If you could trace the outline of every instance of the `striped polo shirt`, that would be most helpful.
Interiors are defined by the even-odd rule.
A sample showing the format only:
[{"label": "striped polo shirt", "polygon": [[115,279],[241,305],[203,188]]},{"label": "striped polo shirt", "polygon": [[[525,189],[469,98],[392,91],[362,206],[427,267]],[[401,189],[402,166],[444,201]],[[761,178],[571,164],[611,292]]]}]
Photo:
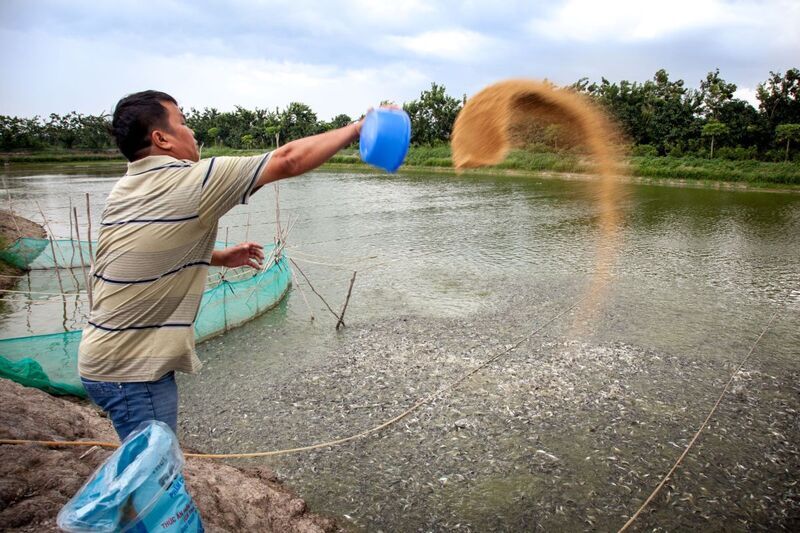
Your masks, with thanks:
[{"label": "striped polo shirt", "polygon": [[79,374],[91,380],[128,382],[157,380],[170,371],[196,372],[202,366],[195,353],[193,325],[205,286],[220,217],[238,204],[246,203],[270,154],[251,157],[218,157],[195,162],[164,156],[151,156],[129,163],[127,173],[115,185],[108,198],[102,217],[92,274],[93,302],[87,327],[83,331],[79,352]]}]

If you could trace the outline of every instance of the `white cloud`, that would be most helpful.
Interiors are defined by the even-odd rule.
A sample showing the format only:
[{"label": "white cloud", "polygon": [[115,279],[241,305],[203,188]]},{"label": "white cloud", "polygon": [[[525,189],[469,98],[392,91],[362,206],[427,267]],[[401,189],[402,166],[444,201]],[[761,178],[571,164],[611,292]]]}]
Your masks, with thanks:
[{"label": "white cloud", "polygon": [[751,104],[757,109],[759,105],[759,102],[756,96],[756,91],[754,88],[744,87],[738,87],[734,93],[734,97],[745,101]]},{"label": "white cloud", "polygon": [[421,0],[395,0],[391,2],[371,0],[349,0],[348,10],[353,18],[362,22],[368,22],[381,28],[403,26],[411,27],[429,18],[436,10],[432,3]]},{"label": "white cloud", "polygon": [[436,58],[450,61],[469,62],[482,59],[491,53],[496,47],[496,41],[475,31],[460,29],[445,29],[434,31],[429,31],[410,36],[389,36],[384,43],[384,49],[399,48],[405,51],[424,57]]},{"label": "white cloud", "polygon": [[86,113],[108,111],[121,95],[148,87],[171,91],[186,107],[281,107],[293,100],[307,102],[324,120],[341,111],[353,115],[383,99],[408,102],[433,81],[444,84],[452,94],[471,92],[502,77],[545,77],[566,84],[582,76],[643,81],[662,66],[694,87],[707,71],[719,67],[726,80],[739,84],[744,99],[754,103],[754,88],[772,70],[781,72],[795,65],[800,49],[800,0],[552,0],[548,1],[505,0],[501,2],[438,0],[344,0],[334,3],[321,0],[232,0],[223,3],[210,0],[164,0],[160,16],[155,18],[138,1],[63,0],[0,0],[0,62],[6,75],[0,77],[0,114],[32,115],[75,110]]},{"label": "white cloud", "polygon": [[[725,26],[756,25],[761,18],[772,19],[764,5],[744,2],[728,3],[722,0],[673,0],[669,2],[644,0],[609,0],[602,2],[594,0],[568,0],[545,17],[532,20],[530,27],[536,34],[559,40],[574,40],[586,42],[604,40],[628,42],[658,39],[684,31]],[[789,1],[779,0],[777,4],[790,6]]]},{"label": "white cloud", "polygon": [[[102,43],[79,37],[63,38],[40,32],[25,35],[0,30],[0,44],[6,43],[1,59],[9,72],[24,73],[24,76],[8,77],[0,84],[0,114],[28,116],[75,111],[92,114],[111,110],[116,101],[126,94],[146,89],[156,89],[170,93],[185,107],[231,109],[237,104],[249,109],[283,107],[294,100],[309,104],[321,119],[328,119],[340,113],[356,116],[385,99],[401,102],[417,97],[419,89],[429,83],[430,78],[417,68],[402,61],[388,61],[379,67],[354,67],[321,63],[226,57],[209,54],[182,53],[157,55],[122,44]],[[76,62],[69,59],[91,57],[91,62]],[[46,62],[51,62],[50,68],[36,68]]]},{"label": "white cloud", "polygon": [[391,63],[378,68],[343,68],[338,66],[264,60],[215,58],[216,57],[186,55],[181,57],[147,59],[146,63],[151,70],[153,86],[160,80],[168,80],[174,87],[174,94],[185,107],[204,107],[212,105],[228,110],[237,104],[247,108],[284,106],[293,100],[309,104],[321,118],[326,119],[342,112],[356,116],[386,99],[402,102],[414,96],[427,79],[421,72],[402,63]]}]

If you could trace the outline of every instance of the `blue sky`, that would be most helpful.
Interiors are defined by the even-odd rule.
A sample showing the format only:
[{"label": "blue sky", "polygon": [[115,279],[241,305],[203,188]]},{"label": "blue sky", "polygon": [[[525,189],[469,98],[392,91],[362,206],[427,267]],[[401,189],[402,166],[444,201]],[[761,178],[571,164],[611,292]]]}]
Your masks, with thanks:
[{"label": "blue sky", "polygon": [[386,98],[399,103],[415,98],[434,81],[445,85],[451,95],[473,94],[489,83],[511,77],[546,78],[558,84],[570,84],[579,78],[645,81],[661,68],[695,88],[708,71],[719,67],[724,78],[739,85],[738,96],[755,103],[755,86],[773,72],[800,66],[800,0],[575,0],[472,2],[408,0],[356,0],[340,1],[266,0],[204,1],[160,0],[156,2],[120,0],[1,0],[0,5],[0,114],[26,116],[75,111],[94,114],[109,111],[124,94],[150,88],[170,92],[185,108],[282,107],[294,100],[309,104],[323,120],[342,112],[355,116]]}]

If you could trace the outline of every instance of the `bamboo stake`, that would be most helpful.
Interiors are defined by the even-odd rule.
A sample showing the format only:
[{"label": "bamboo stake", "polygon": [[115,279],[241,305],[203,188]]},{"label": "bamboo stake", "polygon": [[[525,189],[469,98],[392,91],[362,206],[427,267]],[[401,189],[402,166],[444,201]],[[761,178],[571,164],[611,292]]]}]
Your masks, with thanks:
[{"label": "bamboo stake", "polygon": [[55,270],[61,294],[64,295],[64,290],[62,280],[56,255],[55,251],[55,247],[52,236],[52,231],[49,225],[49,223],[38,201],[36,203],[44,222],[44,224],[50,234],[48,237],[55,266]]},{"label": "bamboo stake", "polygon": [[354,271],[349,286],[346,298],[342,310],[340,314],[339,320],[336,325],[336,329],[338,330],[340,326],[344,326],[343,318],[350,299],[352,290],[357,273],[357,271]]},{"label": "bamboo stake", "polygon": [[289,258],[290,261],[300,273],[308,284],[310,288],[322,301],[331,313],[344,325],[339,316],[330,306],[321,294],[316,291],[308,278],[300,268],[295,261]]},{"label": "bamboo stake", "polygon": [[[51,238],[55,236],[55,233],[53,232],[48,219],[44,213],[37,199],[36,204],[38,209],[43,219],[46,230],[50,234]],[[59,249],[59,254],[65,264],[66,262],[66,257],[62,254],[61,254]],[[54,251],[53,253],[54,257],[54,263],[58,266],[57,258]]]},{"label": "bamboo stake", "polygon": [[[227,249],[229,245],[229,229],[230,228],[226,227],[225,239],[224,244],[225,249]],[[225,279],[224,278],[226,273],[227,273],[228,269],[226,266],[222,266],[221,274],[221,278]]]},{"label": "bamboo stake", "polygon": [[224,327],[223,332],[228,332],[227,309],[227,305],[226,298],[228,287],[224,286],[228,281],[223,279],[221,283],[222,287],[223,297],[223,305],[222,307],[223,311]]},{"label": "bamboo stake", "polygon": [[[37,206],[43,218],[45,226],[51,237],[51,251],[53,255],[53,259],[57,273],[57,277],[60,279],[59,266],[54,245],[52,238],[54,234],[48,220],[43,211],[38,201],[36,201]],[[62,253],[60,248],[58,248],[58,253],[61,257],[64,264],[64,268],[68,270],[71,278],[72,278],[77,290],[79,282],[71,268],[68,268],[67,261],[65,255]],[[71,234],[70,235],[70,241],[72,241]],[[62,287],[62,293],[64,292]]]},{"label": "bamboo stake", "polygon": [[73,213],[75,224],[75,231],[78,238],[79,245],[78,248],[80,256],[81,264],[82,269],[84,276],[89,303],[90,311],[91,313],[92,303],[93,303],[91,281],[87,272],[85,263],[82,251],[82,246],[80,246],[80,235],[79,228],[77,211],[77,207],[73,207]]},{"label": "bamboo stake", "polygon": [[275,210],[276,218],[276,231],[279,237],[283,239],[281,224],[280,215],[279,192],[280,191],[279,186],[276,181],[274,184],[276,206]]},{"label": "bamboo stake", "polygon": [[8,198],[9,210],[12,219],[16,228],[17,232],[17,237],[20,238],[22,234],[16,219],[16,216],[14,212],[12,198],[5,177],[3,177],[3,182],[5,190],[6,188]]},{"label": "bamboo stake", "polygon": [[92,240],[92,224],[90,204],[90,197],[88,191],[85,195],[86,200],[87,222],[87,239],[89,251],[89,261],[90,271],[93,267],[94,258]]},{"label": "bamboo stake", "polygon": [[67,326],[67,321],[68,317],[67,310],[67,305],[66,294],[61,294],[62,304],[62,327],[66,333],[69,329]]},{"label": "bamboo stake", "polygon": [[[72,239],[73,233],[73,226],[72,211],[73,209],[71,197],[70,195],[69,202],[68,218],[69,220],[69,238],[70,240],[72,253],[70,261],[70,266],[74,265],[75,257],[75,240]],[[78,234],[78,245],[80,245],[80,239]]]},{"label": "bamboo stake", "polygon": [[31,283],[30,272],[27,272],[26,274],[28,290],[28,296],[26,320],[26,324],[28,328],[28,331],[31,331],[31,324],[32,304]]}]

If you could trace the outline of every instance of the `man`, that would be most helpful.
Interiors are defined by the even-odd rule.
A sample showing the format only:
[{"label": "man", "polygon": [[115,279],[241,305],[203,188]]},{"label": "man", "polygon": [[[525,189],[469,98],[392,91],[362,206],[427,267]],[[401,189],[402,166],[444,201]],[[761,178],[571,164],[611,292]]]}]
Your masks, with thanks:
[{"label": "man", "polygon": [[144,91],[124,97],[116,106],[111,126],[118,148],[129,161],[127,172],[111,190],[102,218],[92,277],[93,301],[88,325],[84,330],[79,352],[79,373],[89,397],[109,414],[121,441],[143,421],[160,419],[177,432],[178,395],[174,372],[194,373],[202,366],[195,354],[193,328],[210,265],[231,267],[248,266],[258,268],[265,257],[258,243],[245,243],[219,251],[214,250],[218,220],[235,205],[247,203],[250,195],[269,182],[302,174],[316,168],[359,137],[361,122],[289,143],[270,153],[253,157],[218,157],[200,161],[195,138],[174,98],[162,92]]}]

